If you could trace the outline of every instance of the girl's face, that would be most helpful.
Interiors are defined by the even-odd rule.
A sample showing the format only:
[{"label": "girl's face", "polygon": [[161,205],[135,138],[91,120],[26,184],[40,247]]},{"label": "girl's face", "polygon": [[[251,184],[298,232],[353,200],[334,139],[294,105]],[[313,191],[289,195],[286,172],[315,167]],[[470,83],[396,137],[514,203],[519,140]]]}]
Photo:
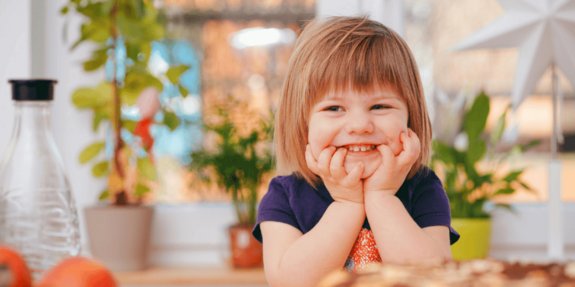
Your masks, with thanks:
[{"label": "girl's face", "polygon": [[308,140],[313,155],[317,159],[321,151],[328,147],[344,148],[348,151],[344,162],[345,170],[349,173],[359,162],[363,162],[365,168],[362,178],[367,178],[376,170],[381,163],[381,156],[376,147],[383,144],[388,145],[396,156],[403,150],[399,139],[400,133],[407,129],[408,115],[407,105],[399,94],[392,88],[381,88],[365,94],[349,91],[341,93],[329,93],[312,107],[310,114]]}]

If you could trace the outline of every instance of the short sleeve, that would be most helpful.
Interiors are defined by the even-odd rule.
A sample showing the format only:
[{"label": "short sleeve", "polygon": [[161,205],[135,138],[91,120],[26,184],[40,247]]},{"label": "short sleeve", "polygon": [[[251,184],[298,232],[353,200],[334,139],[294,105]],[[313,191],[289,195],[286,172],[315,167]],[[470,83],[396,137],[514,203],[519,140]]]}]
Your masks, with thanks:
[{"label": "short sleeve", "polygon": [[263,240],[260,228],[260,224],[265,221],[274,221],[289,224],[299,229],[297,221],[289,202],[289,199],[287,187],[281,181],[282,177],[276,177],[270,182],[268,190],[262,199],[259,205],[256,224],[252,232],[253,235],[258,241],[263,242]]},{"label": "short sleeve", "polygon": [[416,185],[413,191],[412,206],[412,216],[415,222],[422,228],[432,226],[447,226],[450,231],[450,240],[451,244],[455,243],[459,238],[460,236],[451,226],[451,219],[449,201],[447,196],[439,179],[430,169],[425,178]]}]

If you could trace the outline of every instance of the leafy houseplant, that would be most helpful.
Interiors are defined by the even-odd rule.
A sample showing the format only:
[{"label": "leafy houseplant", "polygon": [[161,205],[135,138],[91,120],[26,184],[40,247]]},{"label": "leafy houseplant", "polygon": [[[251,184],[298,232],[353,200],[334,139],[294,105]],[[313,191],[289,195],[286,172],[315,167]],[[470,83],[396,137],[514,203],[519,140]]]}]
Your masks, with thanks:
[{"label": "leafy houseplant", "polygon": [[[220,121],[214,124],[205,124],[205,131],[216,134],[215,142],[211,147],[207,146],[191,154],[192,159],[191,170],[197,172],[201,178],[213,183],[222,188],[230,195],[238,222],[229,229],[233,266],[241,268],[260,266],[262,262],[262,254],[261,245],[251,235],[251,229],[255,223],[258,198],[258,191],[263,179],[273,168],[272,154],[270,149],[271,139],[271,125],[268,121],[260,120],[250,128],[242,130],[245,125],[239,125],[229,114],[227,108],[233,105],[229,104],[225,106],[218,106],[216,115]],[[246,117],[253,116],[243,112]]]},{"label": "leafy houseplant", "polygon": [[[93,111],[92,128],[96,133],[104,122],[112,129],[109,149],[112,155],[100,160],[98,156],[106,152],[106,141],[102,140],[90,144],[81,152],[79,159],[81,163],[93,163],[92,174],[97,177],[108,177],[108,187],[100,195],[101,200],[111,198],[113,205],[140,204],[142,196],[150,191],[149,182],[156,177],[150,151],[149,119],[132,120],[122,117],[122,105],[135,105],[139,97],[146,89],[163,90],[164,85],[169,84],[177,85],[183,95],[187,95],[186,89],[178,84],[179,78],[189,67],[184,65],[172,67],[163,75],[154,75],[149,71],[148,66],[153,42],[163,39],[166,33],[160,13],[151,0],[135,0],[131,1],[119,0],[69,0],[60,12],[64,15],[74,12],[82,16],[82,21],[79,38],[72,46],[72,50],[83,43],[90,43],[92,48],[91,56],[82,63],[85,72],[104,70],[108,76],[106,80],[92,87],[81,87],[73,92],[72,99],[74,105],[80,109]],[[178,117],[171,111],[162,106],[163,118],[161,123],[173,129],[178,125]],[[138,176],[135,182],[127,178],[134,161]],[[127,144],[124,136],[125,132],[135,139],[132,144]]]},{"label": "leafy houseplant", "polygon": [[[465,144],[447,143],[435,138],[432,145],[433,152],[432,161],[432,167],[437,171],[442,181],[450,202],[453,225],[457,225],[459,219],[472,219],[456,229],[464,228],[476,222],[484,227],[488,241],[490,231],[490,214],[487,209],[488,205],[492,203],[499,207],[510,208],[508,204],[494,202],[500,197],[513,194],[520,189],[534,191],[522,178],[524,168],[503,172],[499,167],[512,155],[518,154],[536,145],[537,140],[526,144],[514,144],[508,147],[509,151],[502,153],[495,153],[496,148],[502,144],[502,138],[506,125],[506,117],[509,109],[505,110],[498,118],[495,126],[490,133],[485,131],[487,119],[490,109],[490,98],[486,93],[480,92],[474,99],[470,107],[464,110],[461,131],[458,137]],[[469,259],[479,257],[485,257],[488,250],[489,241],[482,248],[475,246],[479,235],[469,234],[462,230],[458,230],[462,236],[460,242],[454,245],[453,251],[455,259]],[[465,247],[467,243],[471,244],[470,249],[481,254],[460,255],[455,248],[461,246]]]},{"label": "leafy houseplant", "polygon": [[216,115],[220,121],[214,124],[205,124],[205,131],[214,133],[216,137],[215,148],[206,147],[191,153],[192,160],[191,169],[199,173],[203,179],[213,182],[230,194],[235,213],[239,224],[251,226],[255,224],[258,195],[258,189],[261,184],[263,177],[271,171],[273,167],[271,151],[268,146],[271,140],[271,124],[263,120],[259,121],[251,130],[241,133],[238,126],[228,113],[225,107],[216,107]]},{"label": "leafy houseplant", "polygon": [[[153,213],[153,207],[142,205],[142,198],[150,189],[150,183],[156,179],[156,173],[151,155],[152,140],[149,129],[155,118],[155,113],[161,108],[164,120],[155,124],[163,124],[173,129],[178,125],[178,117],[167,108],[161,106],[158,96],[166,85],[176,85],[184,96],[188,93],[179,83],[179,77],[190,67],[183,65],[169,68],[164,74],[152,74],[148,68],[153,43],[165,38],[165,31],[160,12],[151,0],[69,0],[60,12],[64,15],[74,12],[82,16],[79,39],[72,45],[72,49],[83,43],[92,48],[91,56],[82,63],[85,72],[103,70],[108,77],[100,83],[90,87],[80,87],[73,92],[72,101],[77,108],[93,111],[92,128],[95,133],[104,125],[109,130],[110,141],[102,140],[89,144],[79,155],[80,163],[93,163],[92,174],[97,177],[108,177],[107,187],[100,195],[101,200],[110,198],[112,205],[85,208],[87,231],[92,255],[104,262],[107,266],[116,271],[139,270],[145,268]],[[126,105],[137,105],[142,116],[136,120],[123,117],[122,108]]]}]

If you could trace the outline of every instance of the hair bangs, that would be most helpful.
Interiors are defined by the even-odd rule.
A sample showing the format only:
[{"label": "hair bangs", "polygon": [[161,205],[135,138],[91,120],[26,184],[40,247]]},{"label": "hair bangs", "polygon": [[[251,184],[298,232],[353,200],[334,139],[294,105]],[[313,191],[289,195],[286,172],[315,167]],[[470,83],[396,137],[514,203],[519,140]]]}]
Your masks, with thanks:
[{"label": "hair bangs", "polygon": [[[397,89],[401,93],[401,86],[398,79],[402,79],[401,70],[397,68],[396,59],[401,58],[394,49],[391,49],[381,37],[360,35],[349,35],[350,39],[333,48],[333,50],[322,59],[319,60],[316,66],[319,72],[314,73],[310,75],[310,88],[315,93],[310,93],[312,104],[316,102],[328,93],[333,92],[337,93],[351,91],[363,94],[372,92],[382,87],[392,87]],[[364,37],[358,41],[357,36]]]}]

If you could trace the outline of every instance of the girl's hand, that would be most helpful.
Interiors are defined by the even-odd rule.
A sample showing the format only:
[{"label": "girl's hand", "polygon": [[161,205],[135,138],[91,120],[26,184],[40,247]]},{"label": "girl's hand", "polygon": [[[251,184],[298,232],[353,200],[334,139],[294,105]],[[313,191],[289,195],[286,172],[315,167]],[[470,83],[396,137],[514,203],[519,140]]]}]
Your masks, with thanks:
[{"label": "girl's hand", "polygon": [[403,149],[396,157],[388,145],[380,145],[377,147],[382,156],[382,163],[371,176],[365,179],[364,184],[364,191],[366,194],[374,191],[383,192],[387,194],[393,195],[399,190],[411,168],[418,158],[421,150],[421,147],[419,139],[415,133],[410,129],[400,134],[400,142],[402,143]]},{"label": "girl's hand", "polygon": [[312,154],[309,144],[306,148],[305,156],[308,168],[322,179],[327,189],[334,200],[342,202],[348,202],[363,203],[363,189],[361,177],[364,167],[362,163],[356,165],[349,174],[345,171],[344,163],[347,152],[346,148],[341,148],[337,149],[332,146],[326,148],[321,151],[317,159]]}]

